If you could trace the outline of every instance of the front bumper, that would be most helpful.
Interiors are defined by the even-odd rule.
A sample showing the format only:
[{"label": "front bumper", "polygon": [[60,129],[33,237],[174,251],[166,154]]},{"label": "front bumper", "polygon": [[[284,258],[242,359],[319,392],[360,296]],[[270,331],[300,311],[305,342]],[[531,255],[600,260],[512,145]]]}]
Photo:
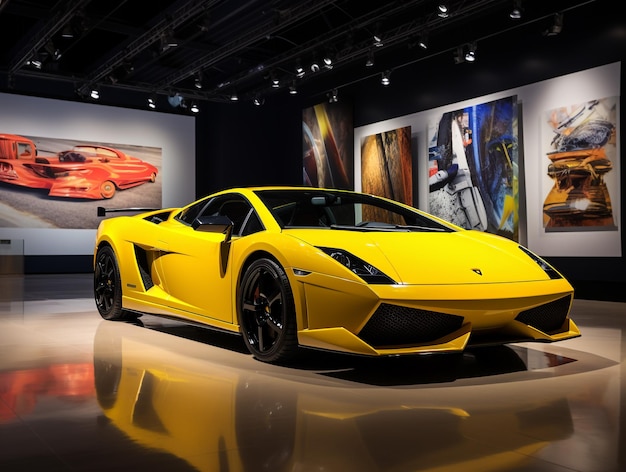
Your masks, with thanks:
[{"label": "front bumper", "polygon": [[569,316],[573,295],[572,286],[564,279],[517,283],[420,286],[405,286],[369,285],[335,279],[330,283],[322,283],[324,276],[310,274],[300,278],[304,320],[299,326],[298,339],[302,346],[376,356],[445,352],[461,352],[469,346],[528,341],[553,342],[580,336],[579,329]]}]

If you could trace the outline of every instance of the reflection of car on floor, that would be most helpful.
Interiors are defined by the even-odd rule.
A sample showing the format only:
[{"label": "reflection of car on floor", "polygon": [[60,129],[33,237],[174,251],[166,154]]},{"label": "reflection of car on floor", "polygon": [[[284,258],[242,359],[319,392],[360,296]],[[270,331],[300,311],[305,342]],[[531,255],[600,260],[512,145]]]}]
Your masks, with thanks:
[{"label": "reflection of car on floor", "polygon": [[117,189],[126,189],[148,182],[154,182],[159,170],[153,165],[113,148],[95,145],[83,145],[49,156],[40,155],[34,142],[25,137],[7,134],[0,134],[0,181],[31,188],[48,189],[50,196],[95,199],[107,199],[113,197]]},{"label": "reflection of car on floor", "polygon": [[374,356],[446,352],[461,353],[469,345],[532,341],[553,342],[581,335],[569,315],[573,294],[572,286],[554,268],[519,244],[495,235],[457,227],[402,203],[356,192],[302,187],[268,187],[226,190],[206,197],[184,207],[106,219],[98,227],[94,257],[94,291],[98,310],[105,319],[126,319],[142,312],[170,316],[242,334],[249,351],[258,359],[273,362],[290,357],[301,346]]},{"label": "reflection of car on floor", "polygon": [[[554,385],[555,378],[541,379],[548,384],[534,392],[521,394],[506,382],[496,381],[482,385],[421,388],[419,371],[432,373],[436,358],[424,357],[404,362],[400,359],[382,359],[380,364],[354,358],[339,370],[349,375],[362,364],[361,382],[384,377],[387,381],[411,379],[411,385],[406,388],[370,386],[361,390],[355,383],[323,375],[313,382],[308,375],[277,370],[261,371],[239,366],[236,355],[231,365],[209,345],[188,339],[175,327],[177,336],[138,326],[127,323],[109,323],[104,321],[98,326],[94,339],[94,375],[98,402],[107,421],[97,423],[104,428],[116,428],[130,439],[136,459],[145,456],[137,447],[173,455],[162,459],[169,465],[177,458],[182,462],[166,470],[187,471],[292,471],[296,470],[355,471],[482,471],[526,470],[546,447],[564,441],[573,434],[572,412],[567,399],[568,390]],[[522,361],[511,351],[510,355],[489,357],[505,373],[507,364],[514,372]],[[499,354],[512,348],[500,346],[492,348]],[[431,376],[424,373],[423,382],[430,383]]]}]

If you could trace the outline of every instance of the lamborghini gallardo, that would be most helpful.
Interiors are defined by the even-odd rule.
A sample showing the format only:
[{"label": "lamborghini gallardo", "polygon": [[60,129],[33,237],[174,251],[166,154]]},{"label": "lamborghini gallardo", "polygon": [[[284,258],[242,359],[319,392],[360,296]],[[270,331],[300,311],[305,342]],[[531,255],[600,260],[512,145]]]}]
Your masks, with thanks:
[{"label": "lamborghini gallardo", "polygon": [[532,341],[553,342],[581,336],[578,328],[569,315],[573,299],[573,287],[553,266],[516,242],[488,233],[460,228],[410,206],[389,199],[352,191],[303,187],[262,187],[222,190],[181,208],[160,209],[102,219],[98,228],[94,252],[94,296],[99,315],[108,320],[128,320],[147,313],[241,334],[250,353],[261,362],[282,362],[296,356],[304,347],[370,356],[387,356],[463,352],[467,347]]}]

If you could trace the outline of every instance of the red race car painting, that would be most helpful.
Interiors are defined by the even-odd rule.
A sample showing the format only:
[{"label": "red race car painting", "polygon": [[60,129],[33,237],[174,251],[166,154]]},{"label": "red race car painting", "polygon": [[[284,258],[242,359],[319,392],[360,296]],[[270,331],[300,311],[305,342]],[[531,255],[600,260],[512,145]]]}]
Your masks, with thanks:
[{"label": "red race car painting", "polygon": [[0,181],[31,188],[48,189],[48,196],[93,199],[111,199],[118,189],[122,190],[149,182],[155,182],[159,170],[149,163],[110,147],[95,145],[82,145],[48,156],[38,155],[37,147],[33,141],[25,137],[9,134],[0,134]]}]

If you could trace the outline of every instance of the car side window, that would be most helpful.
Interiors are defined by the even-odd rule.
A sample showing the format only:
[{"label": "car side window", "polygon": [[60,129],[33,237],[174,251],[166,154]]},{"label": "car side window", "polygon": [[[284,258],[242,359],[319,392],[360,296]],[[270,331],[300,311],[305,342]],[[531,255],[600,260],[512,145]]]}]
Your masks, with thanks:
[{"label": "car side window", "polygon": [[207,200],[202,200],[189,206],[180,212],[176,217],[176,219],[190,226],[193,222],[199,215],[202,210],[207,204]]},{"label": "car side window", "polygon": [[218,197],[212,200],[202,211],[199,216],[227,216],[233,223],[233,230],[232,234],[235,236],[243,236],[257,232],[263,229],[262,225],[256,213],[249,202],[242,197],[234,197],[230,195],[222,197]]},{"label": "car side window", "polygon": [[31,159],[33,158],[35,153],[33,151],[32,146],[28,143],[19,142],[17,143],[18,147],[18,155],[20,159]]}]

